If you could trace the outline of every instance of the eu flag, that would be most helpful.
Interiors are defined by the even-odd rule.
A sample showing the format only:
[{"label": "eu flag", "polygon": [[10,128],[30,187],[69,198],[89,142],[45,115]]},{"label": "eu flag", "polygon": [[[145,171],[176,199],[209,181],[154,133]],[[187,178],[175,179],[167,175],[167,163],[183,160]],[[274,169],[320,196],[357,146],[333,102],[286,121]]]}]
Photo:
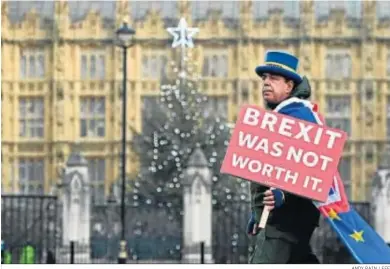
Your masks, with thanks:
[{"label": "eu flag", "polygon": [[[370,226],[350,205],[340,176],[338,171],[335,176],[326,202],[313,202],[327,220],[358,263],[366,263],[373,264],[377,263],[386,264],[390,264],[390,248],[386,243]],[[323,122],[323,118],[319,115],[315,115],[318,123]]]},{"label": "eu flag", "polygon": [[334,230],[335,230],[357,262],[373,264],[377,263],[384,264],[390,264],[390,249],[385,242],[362,218],[352,207],[348,212],[338,214],[327,218]]}]

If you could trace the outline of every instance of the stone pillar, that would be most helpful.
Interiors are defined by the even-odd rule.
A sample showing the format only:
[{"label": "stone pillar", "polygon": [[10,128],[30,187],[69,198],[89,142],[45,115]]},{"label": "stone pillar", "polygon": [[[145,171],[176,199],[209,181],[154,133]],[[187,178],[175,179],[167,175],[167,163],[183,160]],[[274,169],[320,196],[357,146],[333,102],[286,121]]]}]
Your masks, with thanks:
[{"label": "stone pillar", "polygon": [[75,245],[75,263],[90,263],[90,196],[89,178],[87,162],[82,156],[78,150],[74,150],[69,157],[64,172],[62,186],[62,203],[63,207],[62,216],[62,226],[63,228],[61,254],[59,258],[62,258],[64,263],[69,263],[70,259],[70,242],[73,241]]},{"label": "stone pillar", "polygon": [[374,178],[373,182],[372,191],[372,202],[373,208],[374,226],[377,233],[384,239],[387,244],[390,244],[390,147],[386,147],[379,166]]},{"label": "stone pillar", "polygon": [[184,190],[184,219],[183,223],[184,227],[184,252],[183,263],[201,263],[201,242],[204,242],[204,263],[213,263],[212,252],[212,195],[211,191],[212,183],[212,172],[208,167],[208,163],[202,150],[197,148],[191,156],[186,170],[183,184]]}]

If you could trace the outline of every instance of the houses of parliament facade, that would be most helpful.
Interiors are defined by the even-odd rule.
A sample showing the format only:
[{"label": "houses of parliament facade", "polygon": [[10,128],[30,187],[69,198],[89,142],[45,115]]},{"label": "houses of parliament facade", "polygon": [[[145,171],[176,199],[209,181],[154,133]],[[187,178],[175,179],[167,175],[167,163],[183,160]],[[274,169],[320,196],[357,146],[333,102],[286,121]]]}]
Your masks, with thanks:
[{"label": "houses of parliament facade", "polygon": [[[120,176],[122,85],[122,50],[115,46],[115,32],[125,18],[136,32],[133,46],[128,51],[127,85],[128,93],[127,125],[129,142],[132,138],[131,129],[142,130],[143,115],[148,112],[148,104],[158,97],[160,81],[169,74],[167,67],[173,58],[172,38],[165,28],[177,26],[179,19],[183,16],[190,27],[198,27],[200,31],[195,37],[192,59],[200,76],[199,89],[209,96],[208,109],[235,121],[239,107],[245,104],[262,105],[261,80],[254,74],[254,68],[264,60],[265,51],[275,49],[291,52],[300,58],[299,72],[309,78],[313,91],[312,101],[317,103],[329,126],[345,130],[349,137],[339,169],[350,200],[365,201],[370,199],[369,188],[373,175],[379,164],[382,152],[390,136],[390,2],[378,1],[247,1],[130,1],[2,1],[2,112],[2,167],[1,174],[2,194],[49,194],[59,181],[59,170],[65,163],[76,142],[88,162],[94,203],[104,203],[110,187]],[[137,171],[137,159],[128,142],[127,174],[132,175]]]}]

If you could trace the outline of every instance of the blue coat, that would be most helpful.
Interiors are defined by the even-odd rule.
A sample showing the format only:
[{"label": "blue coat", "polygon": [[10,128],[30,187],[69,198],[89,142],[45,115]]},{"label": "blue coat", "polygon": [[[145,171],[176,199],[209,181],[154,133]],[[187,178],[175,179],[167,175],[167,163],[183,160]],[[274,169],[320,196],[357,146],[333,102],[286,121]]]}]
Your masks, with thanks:
[{"label": "blue coat", "polygon": [[294,97],[289,99],[288,99],[279,104],[274,110],[276,112],[290,116],[296,118],[310,122],[315,123],[319,123],[319,120],[313,112],[312,104],[309,102],[305,100],[299,99]]}]

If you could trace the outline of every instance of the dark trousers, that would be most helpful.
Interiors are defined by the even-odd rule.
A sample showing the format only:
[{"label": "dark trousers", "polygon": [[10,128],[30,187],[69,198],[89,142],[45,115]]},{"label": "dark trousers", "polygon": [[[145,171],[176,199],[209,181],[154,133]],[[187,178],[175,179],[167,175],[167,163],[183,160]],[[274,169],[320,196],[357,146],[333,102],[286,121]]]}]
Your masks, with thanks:
[{"label": "dark trousers", "polygon": [[310,245],[301,246],[297,245],[293,245],[291,254],[290,258],[287,263],[290,264],[321,264],[316,256],[312,251]]},{"label": "dark trousers", "polygon": [[270,237],[265,235],[265,230],[262,230],[256,235],[255,240],[254,250],[252,254],[249,259],[249,263],[254,264],[318,264],[320,263],[316,256],[313,254],[309,243],[296,243],[279,236],[277,237]]}]

